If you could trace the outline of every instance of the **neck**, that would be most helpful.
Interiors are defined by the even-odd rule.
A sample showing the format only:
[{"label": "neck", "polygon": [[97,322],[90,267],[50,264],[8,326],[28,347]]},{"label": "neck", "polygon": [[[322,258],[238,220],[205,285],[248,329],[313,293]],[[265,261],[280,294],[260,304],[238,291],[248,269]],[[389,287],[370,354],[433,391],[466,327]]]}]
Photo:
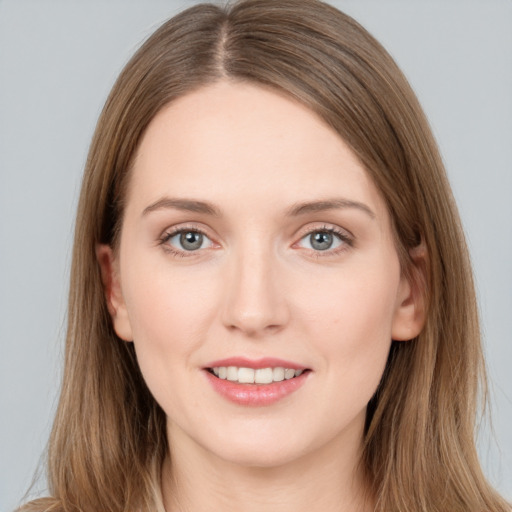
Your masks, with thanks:
[{"label": "neck", "polygon": [[166,512],[194,512],[206,510],[243,510],[247,512],[258,512],[271,510],[275,512],[309,512],[316,509],[325,512],[367,512],[373,510],[365,489],[364,478],[358,464],[361,442],[344,450],[336,440],[311,454],[276,467],[257,467],[240,465],[222,459],[196,445],[193,441],[182,438],[179,442],[172,444],[171,456],[165,461],[162,473],[162,492]]}]

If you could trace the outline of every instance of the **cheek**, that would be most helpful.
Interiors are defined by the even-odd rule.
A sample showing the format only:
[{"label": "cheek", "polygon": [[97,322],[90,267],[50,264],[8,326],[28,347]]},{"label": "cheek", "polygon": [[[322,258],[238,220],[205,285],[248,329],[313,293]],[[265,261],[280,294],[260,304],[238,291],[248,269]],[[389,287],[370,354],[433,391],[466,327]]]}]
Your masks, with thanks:
[{"label": "cheek", "polygon": [[[204,327],[212,301],[212,279],[208,279],[193,270],[186,272],[173,270],[171,266],[166,264],[141,267],[136,262],[132,265],[128,262],[126,266],[128,270],[123,290],[135,340],[156,345],[160,345],[164,348],[181,340],[186,340],[185,346],[193,346],[199,334]],[[129,272],[131,268],[139,269],[139,272]]]},{"label": "cheek", "polygon": [[[182,272],[173,272],[166,268],[153,267],[142,272],[127,273],[125,281],[124,292],[128,313],[130,320],[138,362],[147,384],[159,404],[165,403],[172,399],[172,395],[166,391],[180,385],[186,373],[197,366],[194,355],[202,344],[207,333],[213,312],[214,293],[211,281]],[[127,263],[126,269],[139,268],[136,264]]]},{"label": "cheek", "polygon": [[301,329],[306,333],[306,337],[322,357],[322,365],[329,370],[330,377],[340,385],[347,386],[371,397],[381,378],[386,362],[391,342],[391,332],[400,275],[398,263],[386,267],[378,264],[357,268],[351,267],[349,271],[340,272],[336,277],[309,287],[309,294],[303,293],[304,302],[299,306],[302,312],[301,321]]},{"label": "cheek", "polygon": [[[322,276],[317,275],[313,277],[305,276],[302,280],[302,289],[294,296],[303,299],[297,302],[297,307],[307,313],[308,323],[311,329],[317,329],[326,330],[335,337],[350,337],[358,331],[364,332],[375,331],[375,334],[380,333],[390,335],[393,316],[395,311],[400,275],[398,264],[386,268],[382,265],[354,265],[340,270],[340,272]],[[364,338],[359,341],[364,342]]]}]

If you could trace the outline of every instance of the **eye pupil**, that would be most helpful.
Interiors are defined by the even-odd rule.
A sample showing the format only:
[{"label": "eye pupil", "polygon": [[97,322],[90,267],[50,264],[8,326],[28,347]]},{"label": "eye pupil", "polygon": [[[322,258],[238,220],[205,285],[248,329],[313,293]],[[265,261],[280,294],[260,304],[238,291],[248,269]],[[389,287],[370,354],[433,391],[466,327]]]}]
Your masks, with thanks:
[{"label": "eye pupil", "polygon": [[186,250],[190,251],[195,250],[201,248],[203,241],[203,234],[196,232],[189,231],[191,232],[185,232],[180,235],[180,243],[182,247]]},{"label": "eye pupil", "polygon": [[311,247],[315,249],[320,251],[329,249],[333,243],[333,238],[332,234],[324,231],[320,232],[311,233],[310,238]]}]

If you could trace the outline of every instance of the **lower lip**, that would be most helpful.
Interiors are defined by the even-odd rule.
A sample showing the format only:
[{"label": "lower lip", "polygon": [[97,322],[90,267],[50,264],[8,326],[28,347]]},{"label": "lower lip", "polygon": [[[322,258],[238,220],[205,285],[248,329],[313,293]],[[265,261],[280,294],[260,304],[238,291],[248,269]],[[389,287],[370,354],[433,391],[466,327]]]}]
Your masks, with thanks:
[{"label": "lower lip", "polygon": [[301,387],[305,382],[310,372],[308,371],[303,373],[299,376],[294,378],[268,384],[242,384],[219,378],[205,370],[206,376],[215,391],[228,400],[238,405],[258,407],[270,405],[290,395]]}]

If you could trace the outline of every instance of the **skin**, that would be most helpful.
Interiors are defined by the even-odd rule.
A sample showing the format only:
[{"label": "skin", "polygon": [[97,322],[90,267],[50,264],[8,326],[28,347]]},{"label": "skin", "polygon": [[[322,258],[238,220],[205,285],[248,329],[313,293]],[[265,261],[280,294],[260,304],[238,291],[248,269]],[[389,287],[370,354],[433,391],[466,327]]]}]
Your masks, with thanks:
[{"label": "skin", "polygon": [[[160,111],[150,124],[137,152],[130,182],[119,247],[115,254],[108,245],[98,247],[109,307],[117,334],[128,342],[134,342],[141,369],[149,388],[165,412],[172,457],[163,466],[162,488],[166,511],[240,509],[248,511],[371,510],[371,499],[364,500],[365,482],[358,469],[366,407],[382,376],[391,340],[409,340],[419,333],[423,320],[417,294],[402,274],[385,203],[365,170],[345,142],[308,108],[274,91],[245,83],[222,81],[182,97]],[[274,357],[292,361],[311,369],[302,388],[269,407],[249,407],[235,404],[218,395],[204,376],[206,363],[235,355],[249,358]],[[186,252],[176,236],[165,238],[172,229],[199,230],[206,235],[200,249]],[[160,202],[164,197],[209,202],[218,210],[218,215],[184,210]],[[301,203],[326,201],[334,198],[352,202],[336,208],[310,210],[290,216],[289,211]],[[323,251],[313,248],[309,234],[335,228],[333,248]]]}]

